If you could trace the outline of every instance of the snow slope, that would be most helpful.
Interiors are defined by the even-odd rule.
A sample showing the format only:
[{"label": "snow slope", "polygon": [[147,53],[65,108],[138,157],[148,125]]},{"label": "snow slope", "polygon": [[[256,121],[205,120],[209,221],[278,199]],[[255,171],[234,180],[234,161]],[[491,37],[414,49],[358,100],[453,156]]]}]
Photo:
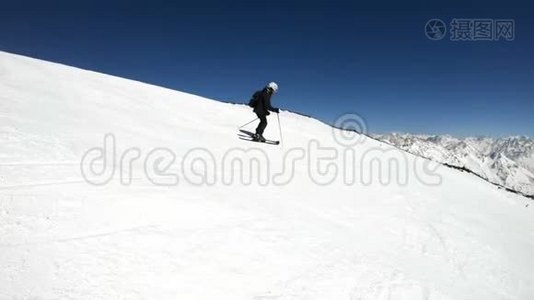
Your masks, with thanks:
[{"label": "snow slope", "polygon": [[[340,132],[316,120],[285,112],[280,113],[285,144],[281,147],[248,142],[238,139],[236,127],[254,118],[247,106],[223,103],[137,82],[0,52],[0,299],[385,299],[533,299],[534,292],[534,213],[528,199],[501,190],[477,177],[447,168],[437,168],[437,175],[425,177],[418,173],[419,158],[406,154],[386,144],[364,137],[350,149],[335,141]],[[284,184],[275,177],[267,183],[223,182],[237,167],[226,168],[220,163],[231,150],[252,148],[269,156],[258,164],[279,172],[284,166],[284,155],[303,154],[307,159],[295,160],[293,177]],[[356,173],[361,179],[352,183],[339,176],[327,185],[314,175],[322,166],[311,164],[314,140],[333,151],[354,149]],[[116,158],[91,166],[95,172],[87,180],[98,183],[107,173],[98,174],[99,168],[120,167],[119,157],[133,147],[139,151],[139,160],[132,163],[130,185],[119,177],[130,178],[127,171],[114,172],[106,184],[93,185],[82,178],[91,162],[83,158],[89,149],[102,146],[106,133],[114,135]],[[199,185],[189,180],[183,168],[191,149],[208,149],[216,165],[212,184]],[[376,179],[365,182],[366,176],[372,176],[373,165],[359,158],[405,161],[398,169],[408,180],[385,184]],[[149,161],[151,150],[165,148],[176,154],[176,160],[167,171],[177,176],[154,178],[142,162]],[[266,136],[276,138],[278,134],[275,118],[271,117]],[[328,174],[348,165],[346,161],[330,168]],[[203,171],[202,164],[190,164],[197,173]]]},{"label": "snow slope", "polygon": [[528,195],[534,195],[534,140],[523,136],[515,136],[504,138],[469,137],[462,139],[444,135],[444,136],[421,135],[390,133],[392,134],[375,135],[376,138],[414,154],[429,158],[438,162],[466,168],[470,170],[491,182]]}]

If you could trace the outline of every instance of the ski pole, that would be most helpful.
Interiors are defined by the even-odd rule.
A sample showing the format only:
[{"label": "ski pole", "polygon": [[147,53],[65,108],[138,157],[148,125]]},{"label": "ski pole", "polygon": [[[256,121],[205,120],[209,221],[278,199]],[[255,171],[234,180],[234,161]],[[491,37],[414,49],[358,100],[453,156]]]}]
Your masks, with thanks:
[{"label": "ski pole", "polygon": [[279,127],[280,140],[281,148],[283,148],[283,140],[282,135],[281,124],[279,114],[278,112],[277,115]]},{"label": "ski pole", "polygon": [[257,120],[259,118],[255,118],[255,119],[243,125],[238,127],[239,128],[241,128]]}]

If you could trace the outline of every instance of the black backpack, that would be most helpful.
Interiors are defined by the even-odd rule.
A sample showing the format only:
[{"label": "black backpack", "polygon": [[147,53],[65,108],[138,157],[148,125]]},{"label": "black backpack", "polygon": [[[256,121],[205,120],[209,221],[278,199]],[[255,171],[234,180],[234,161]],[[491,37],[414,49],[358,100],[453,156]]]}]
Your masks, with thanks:
[{"label": "black backpack", "polygon": [[254,108],[256,105],[259,99],[261,93],[262,92],[259,91],[255,92],[251,99],[249,101],[248,106]]}]

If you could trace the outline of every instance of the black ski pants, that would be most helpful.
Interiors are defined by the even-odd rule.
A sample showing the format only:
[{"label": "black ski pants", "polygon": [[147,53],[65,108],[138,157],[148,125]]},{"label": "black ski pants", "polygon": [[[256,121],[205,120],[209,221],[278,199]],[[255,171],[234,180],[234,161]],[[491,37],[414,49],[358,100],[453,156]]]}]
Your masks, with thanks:
[{"label": "black ski pants", "polygon": [[260,123],[258,125],[256,129],[256,134],[263,135],[263,133],[264,131],[267,126],[267,116],[263,114],[257,114],[258,118],[260,119]]}]

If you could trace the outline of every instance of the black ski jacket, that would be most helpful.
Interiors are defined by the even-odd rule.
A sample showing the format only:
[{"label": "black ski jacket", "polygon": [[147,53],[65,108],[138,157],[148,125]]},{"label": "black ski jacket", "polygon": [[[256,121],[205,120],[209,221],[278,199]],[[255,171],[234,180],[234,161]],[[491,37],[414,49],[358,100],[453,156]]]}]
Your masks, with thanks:
[{"label": "black ski jacket", "polygon": [[266,88],[263,89],[263,90],[255,92],[253,96],[254,101],[254,105],[253,107],[256,114],[265,116],[270,114],[269,110],[270,111],[278,113],[280,109],[272,107],[271,103],[271,99],[272,93]]}]

